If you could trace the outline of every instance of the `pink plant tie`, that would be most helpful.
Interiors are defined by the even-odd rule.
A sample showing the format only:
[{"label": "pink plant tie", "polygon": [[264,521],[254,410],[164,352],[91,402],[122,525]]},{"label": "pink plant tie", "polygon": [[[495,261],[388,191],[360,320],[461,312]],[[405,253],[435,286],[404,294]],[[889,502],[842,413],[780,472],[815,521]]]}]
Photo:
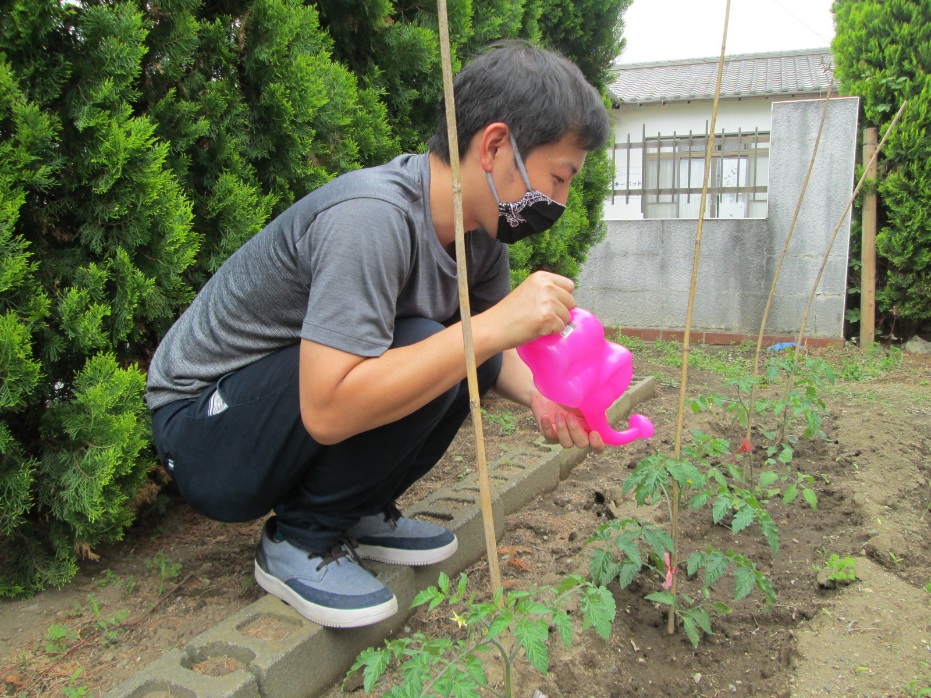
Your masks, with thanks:
[{"label": "pink plant tie", "polygon": [[673,568],[671,564],[671,557],[669,552],[667,551],[664,556],[666,567],[666,578],[663,585],[664,589],[670,590],[672,588],[674,576],[678,570]]}]

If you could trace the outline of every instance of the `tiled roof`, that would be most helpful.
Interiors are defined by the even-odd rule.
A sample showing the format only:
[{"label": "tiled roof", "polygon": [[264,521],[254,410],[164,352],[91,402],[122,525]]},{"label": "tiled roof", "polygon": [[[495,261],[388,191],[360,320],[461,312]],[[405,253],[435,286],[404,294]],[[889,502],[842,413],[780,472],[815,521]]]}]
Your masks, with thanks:
[{"label": "tiled roof", "polygon": [[[833,67],[833,59],[829,48],[782,52],[726,56],[721,87],[721,98],[813,94],[823,94],[829,88]],[[622,65],[615,66],[615,79],[609,87],[613,99],[619,103],[645,103],[713,99],[717,79],[718,57]]]}]

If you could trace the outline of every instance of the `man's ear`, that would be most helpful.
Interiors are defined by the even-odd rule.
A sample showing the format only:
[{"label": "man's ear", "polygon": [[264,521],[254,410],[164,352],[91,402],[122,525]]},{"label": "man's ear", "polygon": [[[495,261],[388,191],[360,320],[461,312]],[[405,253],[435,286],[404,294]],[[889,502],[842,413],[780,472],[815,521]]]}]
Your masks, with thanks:
[{"label": "man's ear", "polygon": [[479,149],[479,156],[482,167],[485,172],[491,172],[497,159],[502,156],[511,157],[512,147],[510,140],[510,129],[504,122],[493,122],[476,135],[477,145]]}]

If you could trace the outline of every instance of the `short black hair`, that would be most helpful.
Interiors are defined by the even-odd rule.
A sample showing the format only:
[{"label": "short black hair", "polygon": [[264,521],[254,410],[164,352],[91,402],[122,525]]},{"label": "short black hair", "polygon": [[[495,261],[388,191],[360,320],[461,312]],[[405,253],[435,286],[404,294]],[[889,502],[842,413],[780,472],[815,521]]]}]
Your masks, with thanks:
[{"label": "short black hair", "polygon": [[[575,64],[557,53],[536,47],[524,41],[507,41],[491,44],[459,72],[454,81],[458,145],[461,157],[465,154],[474,135],[491,123],[502,122],[510,127],[521,153],[526,157],[534,148],[557,142],[570,132],[577,137],[580,147],[587,151],[604,147],[611,131],[606,108],[602,98]],[[444,100],[440,101],[436,132],[428,142],[428,149],[448,163],[450,156]]]}]

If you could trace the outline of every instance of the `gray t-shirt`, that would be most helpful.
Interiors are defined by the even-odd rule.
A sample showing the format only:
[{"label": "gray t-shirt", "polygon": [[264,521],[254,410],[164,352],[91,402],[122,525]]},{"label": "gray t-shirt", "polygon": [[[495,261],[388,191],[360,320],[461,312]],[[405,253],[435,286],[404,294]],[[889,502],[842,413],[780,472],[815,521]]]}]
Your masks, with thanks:
[{"label": "gray t-shirt", "polygon": [[[195,397],[223,376],[303,338],[360,356],[375,358],[391,347],[395,318],[424,317],[447,325],[459,319],[457,265],[437,239],[429,207],[429,157],[422,155],[403,155],[383,166],[346,173],[298,201],[233,254],[211,278],[161,342],[149,367],[146,401],[151,410],[179,399]],[[508,248],[478,229],[466,234],[471,311],[480,312],[497,303],[509,290]]]}]

